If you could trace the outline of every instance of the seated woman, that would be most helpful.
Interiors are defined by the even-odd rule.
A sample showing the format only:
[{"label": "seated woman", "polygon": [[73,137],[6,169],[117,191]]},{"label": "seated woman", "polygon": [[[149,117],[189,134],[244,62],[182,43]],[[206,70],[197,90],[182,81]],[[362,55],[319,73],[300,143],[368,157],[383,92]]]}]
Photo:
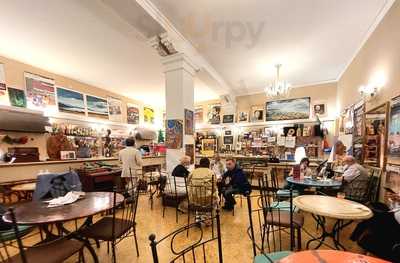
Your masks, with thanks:
[{"label": "seated woman", "polygon": [[[299,165],[300,165],[300,177],[311,177],[312,175],[312,171],[310,167],[309,168],[310,163],[309,159],[307,157],[303,157],[305,158],[302,158]],[[285,189],[289,189],[291,186],[293,190],[299,190],[297,191],[302,192],[307,188],[306,186],[302,186],[295,184],[288,183],[285,187]],[[294,168],[293,167],[289,175],[292,176],[293,176],[294,170]]]},{"label": "seated woman", "polygon": [[188,169],[190,165],[191,157],[187,156],[183,156],[180,160],[180,163],[174,168],[172,172],[172,176],[179,177],[187,177],[189,174],[190,173]]}]

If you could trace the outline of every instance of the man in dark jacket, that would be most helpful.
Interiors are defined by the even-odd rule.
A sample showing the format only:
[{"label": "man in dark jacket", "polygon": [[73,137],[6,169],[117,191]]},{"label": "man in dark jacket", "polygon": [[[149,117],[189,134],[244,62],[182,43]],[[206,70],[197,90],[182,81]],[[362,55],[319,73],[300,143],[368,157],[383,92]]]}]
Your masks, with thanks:
[{"label": "man in dark jacket", "polygon": [[235,194],[249,194],[251,190],[251,186],[248,181],[246,176],[242,169],[237,166],[235,159],[231,158],[227,158],[226,162],[226,166],[227,170],[222,177],[220,185],[222,184],[222,193],[224,197],[225,201],[223,208],[225,210],[232,210],[236,202],[233,196]]}]

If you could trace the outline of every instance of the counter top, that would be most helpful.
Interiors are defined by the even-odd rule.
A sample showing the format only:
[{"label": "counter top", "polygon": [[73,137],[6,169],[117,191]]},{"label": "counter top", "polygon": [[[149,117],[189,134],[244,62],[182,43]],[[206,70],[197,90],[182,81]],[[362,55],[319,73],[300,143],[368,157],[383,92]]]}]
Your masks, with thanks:
[{"label": "counter top", "polygon": [[[79,158],[72,160],[58,160],[48,161],[32,162],[12,163],[13,164],[5,163],[0,163],[0,168],[5,167],[29,166],[55,164],[72,163],[89,162],[106,161],[116,161],[119,159],[115,157],[94,157],[92,158]],[[165,154],[160,156],[143,156],[143,160],[144,159],[165,158]]]}]

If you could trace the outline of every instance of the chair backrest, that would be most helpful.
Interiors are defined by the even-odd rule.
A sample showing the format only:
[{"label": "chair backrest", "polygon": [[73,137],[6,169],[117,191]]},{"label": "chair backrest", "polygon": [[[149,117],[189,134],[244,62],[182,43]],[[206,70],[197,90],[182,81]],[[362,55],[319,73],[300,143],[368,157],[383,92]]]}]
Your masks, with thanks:
[{"label": "chair backrest", "polygon": [[293,250],[294,244],[293,219],[292,189],[289,190],[290,196],[288,209],[275,205],[273,192],[269,188],[267,176],[265,175],[259,179],[260,195],[248,195],[247,197],[249,221],[248,234],[252,242],[253,252],[254,256],[263,253],[268,261],[272,262],[267,253],[289,250]]},{"label": "chair backrest", "polygon": [[[138,181],[136,177],[132,176],[132,172],[130,177],[124,177],[127,181],[124,189],[115,189],[114,192],[113,216],[113,220],[112,229],[113,239],[123,238],[129,235],[133,229],[135,223],[139,196]],[[116,202],[117,198],[116,197],[118,192],[124,196],[124,201],[119,204]],[[120,236],[116,236],[117,233],[116,228],[118,227],[126,231],[120,234]]]},{"label": "chair backrest", "polygon": [[[215,262],[216,255],[219,263],[223,263],[222,244],[221,236],[220,219],[219,211],[217,210],[216,215],[209,219],[201,220],[200,223],[204,222],[207,220],[216,220],[217,235],[211,234],[208,228],[198,228],[198,223],[193,223],[180,228],[168,234],[157,241],[155,234],[151,234],[149,237],[153,260],[153,263],[166,262],[174,263],[177,262]],[[169,241],[169,253],[166,253],[167,249],[163,250],[162,255],[158,255],[158,248],[164,244],[163,248],[167,246]],[[185,233],[190,229],[192,234],[188,236]],[[217,253],[215,253],[215,247],[217,247]],[[182,240],[185,236],[186,240]],[[213,244],[217,243],[216,246]],[[188,245],[181,245],[186,244]]]},{"label": "chair backrest", "polygon": [[208,210],[212,209],[216,206],[217,196],[217,190],[215,187],[215,175],[212,175],[211,180],[205,181],[203,178],[199,179],[192,177],[190,181],[188,180],[186,184],[188,196],[188,209],[193,210]]},{"label": "chair backrest", "polygon": [[19,252],[19,256],[17,256],[13,258],[12,257],[15,253],[15,246],[14,248],[10,241],[3,237],[3,234],[4,233],[0,232],[0,243],[1,244],[0,251],[0,262],[8,263],[19,262],[26,263],[28,262],[22,242],[18,227],[16,223],[16,220],[13,208],[9,208],[8,211],[10,214],[12,221],[12,230],[14,233],[15,241],[16,239]]}]

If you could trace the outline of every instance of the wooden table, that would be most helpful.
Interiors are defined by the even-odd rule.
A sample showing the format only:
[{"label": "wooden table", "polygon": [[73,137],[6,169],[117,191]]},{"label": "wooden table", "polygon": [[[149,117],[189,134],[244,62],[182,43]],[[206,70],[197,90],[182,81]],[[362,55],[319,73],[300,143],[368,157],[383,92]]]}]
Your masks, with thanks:
[{"label": "wooden table", "polygon": [[[61,224],[64,222],[77,219],[86,218],[87,219],[83,226],[91,223],[91,217],[96,214],[113,208],[114,204],[114,199],[113,197],[114,193],[110,192],[87,192],[85,197],[71,204],[49,208],[47,203],[40,201],[33,201],[25,203],[16,204],[14,207],[14,211],[17,224],[26,225],[36,225],[42,228],[48,235],[53,235],[45,226],[52,224]],[[87,240],[81,240],[77,234],[74,234],[73,237],[85,242],[85,245],[93,256],[95,262],[99,262],[95,252]],[[118,204],[122,202],[125,198],[120,194],[116,194],[116,203]],[[3,215],[3,220],[6,222],[12,222],[10,214],[7,213]]]},{"label": "wooden table", "polygon": [[[340,230],[352,223],[355,220],[364,220],[372,217],[373,215],[372,211],[367,207],[361,204],[348,200],[334,197],[317,195],[302,195],[293,199],[293,204],[298,208],[303,211],[311,213],[313,217],[322,230],[321,236],[312,239],[307,242],[307,249],[313,241],[317,241],[320,243],[315,248],[319,248],[324,242],[327,237],[333,238],[335,248],[345,250],[344,246],[340,242]],[[336,220],[331,232],[328,232],[326,225],[326,218],[331,218]]]},{"label": "wooden table", "polygon": [[341,251],[331,250],[306,250],[308,251],[303,251],[292,254],[280,260],[279,263],[321,263],[319,262],[329,263],[346,262],[350,263],[354,262],[354,263],[358,262],[369,263],[389,263],[389,262],[381,259],[353,253]]}]

